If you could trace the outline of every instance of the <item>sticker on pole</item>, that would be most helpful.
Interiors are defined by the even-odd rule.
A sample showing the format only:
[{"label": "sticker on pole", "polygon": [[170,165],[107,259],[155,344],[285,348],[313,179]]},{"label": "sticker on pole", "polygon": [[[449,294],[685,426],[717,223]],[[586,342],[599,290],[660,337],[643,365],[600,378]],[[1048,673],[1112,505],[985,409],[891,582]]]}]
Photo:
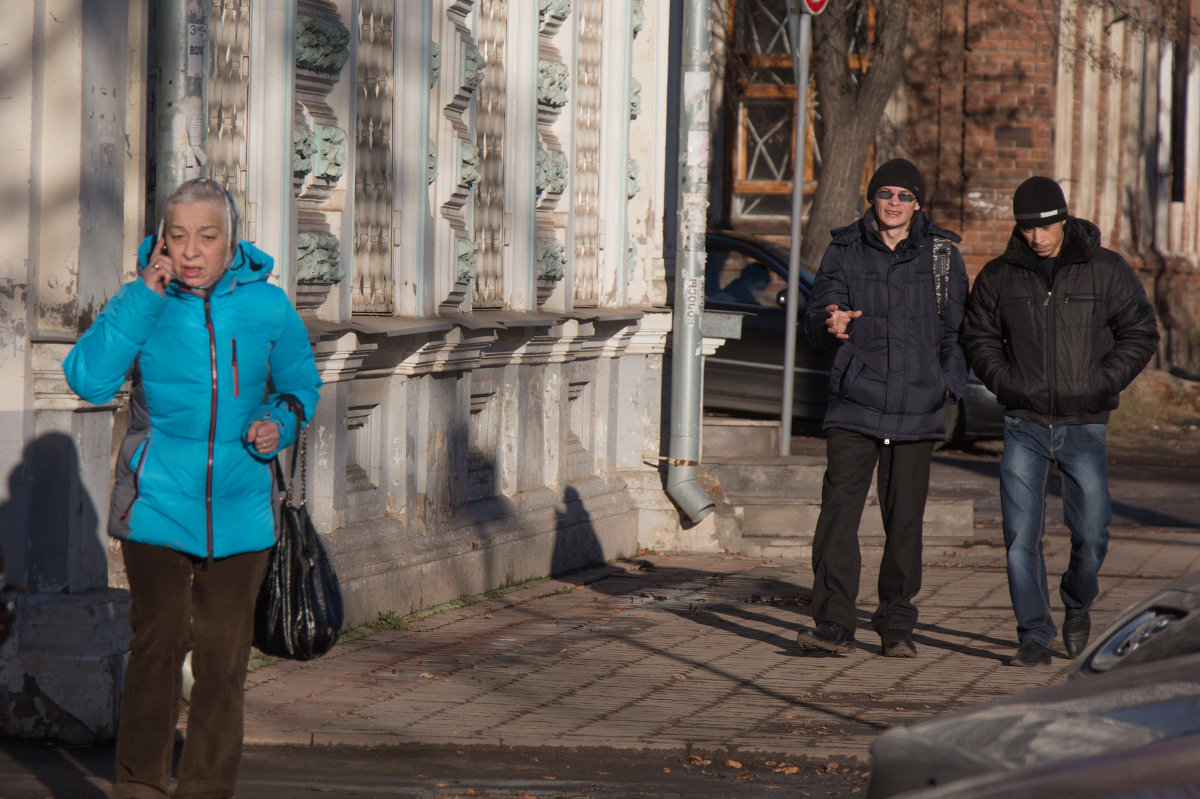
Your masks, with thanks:
[{"label": "sticker on pole", "polygon": [[199,23],[189,23],[187,30],[187,58],[186,65],[188,78],[204,77],[206,73],[206,58],[207,26]]},{"label": "sticker on pole", "polygon": [[826,7],[828,0],[804,0],[802,12],[814,15],[821,13]]}]

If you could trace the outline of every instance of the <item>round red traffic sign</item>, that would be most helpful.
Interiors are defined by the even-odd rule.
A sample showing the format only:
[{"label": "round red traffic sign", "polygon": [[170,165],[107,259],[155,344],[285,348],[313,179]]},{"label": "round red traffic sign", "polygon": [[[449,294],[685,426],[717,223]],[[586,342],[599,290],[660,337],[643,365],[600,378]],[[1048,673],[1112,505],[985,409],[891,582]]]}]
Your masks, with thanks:
[{"label": "round red traffic sign", "polygon": [[827,5],[828,0],[804,0],[804,12],[815,15],[821,13]]}]

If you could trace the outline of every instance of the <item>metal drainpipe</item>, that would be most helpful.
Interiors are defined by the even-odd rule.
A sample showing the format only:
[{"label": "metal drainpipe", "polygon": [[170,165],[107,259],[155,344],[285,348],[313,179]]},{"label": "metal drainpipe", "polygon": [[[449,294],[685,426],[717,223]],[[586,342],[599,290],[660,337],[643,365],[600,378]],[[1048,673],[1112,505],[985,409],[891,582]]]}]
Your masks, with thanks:
[{"label": "metal drainpipe", "polygon": [[156,184],[159,216],[167,196],[184,181],[207,175],[206,149],[208,125],[206,88],[208,67],[208,26],[211,3],[203,0],[156,0],[159,75],[156,99],[157,105],[157,167]]},{"label": "metal drainpipe", "polygon": [[707,216],[710,125],[710,76],[712,0],[684,0],[683,9],[680,83],[679,204],[672,351],[671,429],[668,464],[667,491],[691,522],[698,522],[713,511],[715,504],[697,480],[701,408],[702,346],[701,318],[704,298],[705,237]]}]

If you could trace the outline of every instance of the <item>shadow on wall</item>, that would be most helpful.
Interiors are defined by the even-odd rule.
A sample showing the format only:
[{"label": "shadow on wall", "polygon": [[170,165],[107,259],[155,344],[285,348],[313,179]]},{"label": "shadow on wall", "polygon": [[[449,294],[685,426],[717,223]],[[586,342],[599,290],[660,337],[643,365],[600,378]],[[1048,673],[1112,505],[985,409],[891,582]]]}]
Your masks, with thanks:
[{"label": "shadow on wall", "polygon": [[551,576],[557,576],[604,563],[604,554],[590,517],[577,490],[568,485],[563,492],[563,509],[555,508],[556,523],[554,547],[551,564]]},{"label": "shadow on wall", "polygon": [[83,482],[79,455],[74,440],[65,434],[51,433],[38,438],[25,447],[21,460],[8,475],[8,497],[0,507],[0,544],[5,556],[7,577],[10,582],[27,584],[33,591],[69,593],[107,585],[108,569],[107,552],[96,509]]}]

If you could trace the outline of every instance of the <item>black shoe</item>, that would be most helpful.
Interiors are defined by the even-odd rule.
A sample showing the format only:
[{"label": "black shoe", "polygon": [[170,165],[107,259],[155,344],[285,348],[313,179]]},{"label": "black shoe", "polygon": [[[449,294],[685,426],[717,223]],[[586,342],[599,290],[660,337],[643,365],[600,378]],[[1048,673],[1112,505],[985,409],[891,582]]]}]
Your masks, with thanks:
[{"label": "black shoe", "polygon": [[1086,611],[1079,614],[1066,613],[1062,631],[1063,642],[1068,655],[1074,658],[1078,656],[1086,646],[1089,638],[1090,630],[1090,614]]},{"label": "black shoe", "polygon": [[820,652],[838,654],[844,654],[853,651],[855,647],[853,631],[847,629],[833,622],[826,621],[820,623],[814,631],[802,627],[797,638],[797,644],[801,650],[808,652]]},{"label": "black shoe", "polygon": [[1008,666],[1028,667],[1051,664],[1051,649],[1031,641],[1021,644],[1014,655],[1004,662]]},{"label": "black shoe", "polygon": [[902,631],[892,631],[882,635],[882,653],[884,657],[903,658],[916,658],[917,650],[910,634]]}]

